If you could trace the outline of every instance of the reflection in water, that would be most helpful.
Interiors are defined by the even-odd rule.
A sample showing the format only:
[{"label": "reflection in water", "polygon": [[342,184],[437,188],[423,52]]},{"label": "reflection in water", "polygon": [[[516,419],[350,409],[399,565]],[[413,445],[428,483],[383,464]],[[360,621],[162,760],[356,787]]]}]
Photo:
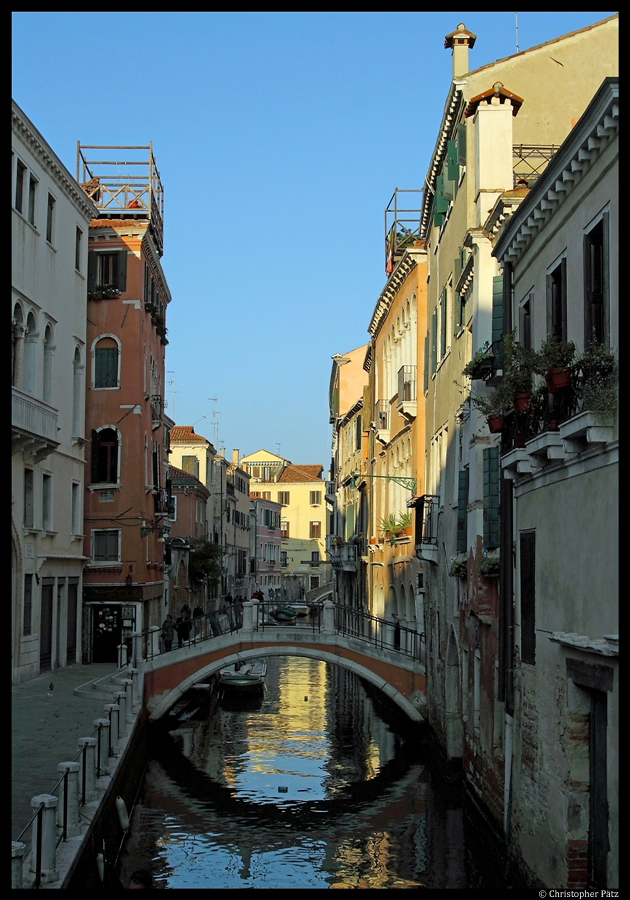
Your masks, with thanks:
[{"label": "reflection in water", "polygon": [[[121,869],[123,884],[134,867],[151,866],[157,888],[325,888],[340,882],[359,887],[467,887],[461,808],[452,808],[433,786],[428,767],[419,757],[417,736],[405,740],[381,718],[359,679],[347,671],[319,661],[294,657],[268,658],[267,691],[258,709],[221,708],[214,699],[203,718],[189,719],[157,740],[140,800],[134,809],[130,836],[124,848]],[[495,888],[482,877],[476,883]]]}]

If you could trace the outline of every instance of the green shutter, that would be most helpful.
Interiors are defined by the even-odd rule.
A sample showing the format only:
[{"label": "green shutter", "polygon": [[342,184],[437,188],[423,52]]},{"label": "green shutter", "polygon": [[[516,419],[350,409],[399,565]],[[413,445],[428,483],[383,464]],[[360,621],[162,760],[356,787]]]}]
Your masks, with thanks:
[{"label": "green shutter", "polygon": [[469,469],[459,470],[458,489],[457,528],[457,553],[466,552],[467,548],[467,511],[468,499]]},{"label": "green shutter", "polygon": [[94,290],[96,286],[97,268],[97,254],[93,251],[88,251],[88,275],[87,290],[90,291]]},{"label": "green shutter", "polygon": [[95,388],[113,387],[117,387],[118,369],[118,347],[112,347],[100,348],[96,347],[94,356],[95,362],[95,373],[94,384]]},{"label": "green shutter", "polygon": [[127,253],[127,249],[119,251],[118,255],[117,268],[117,287],[121,292],[126,290]]},{"label": "green shutter", "polygon": [[503,275],[493,276],[492,313],[492,342],[500,340],[503,333]]},{"label": "green shutter", "polygon": [[432,375],[436,372],[437,364],[437,311],[435,311],[432,316],[431,323],[431,361],[430,374]]},{"label": "green shutter", "polygon": [[457,131],[458,162],[462,166],[466,166],[466,124],[463,123],[458,126]]},{"label": "green shutter", "polygon": [[484,549],[495,548],[499,546],[500,483],[499,454],[499,447],[485,448],[483,454],[483,522],[484,531],[483,538]]},{"label": "green shutter", "polygon": [[457,140],[449,140],[447,143],[447,171],[448,179],[457,183],[459,179],[458,143]]},{"label": "green shutter", "polygon": [[424,340],[424,376],[423,385],[425,394],[428,390],[429,370],[429,337],[428,332]]}]

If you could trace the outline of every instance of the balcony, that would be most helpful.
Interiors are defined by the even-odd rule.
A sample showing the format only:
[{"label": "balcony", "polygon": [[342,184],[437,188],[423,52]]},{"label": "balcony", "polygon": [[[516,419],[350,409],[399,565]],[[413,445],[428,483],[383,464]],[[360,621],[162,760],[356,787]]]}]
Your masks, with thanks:
[{"label": "balcony", "polygon": [[405,365],[400,368],[398,372],[398,393],[397,408],[400,413],[408,419],[416,418],[417,410],[416,377],[417,366],[413,365]]},{"label": "balcony", "polygon": [[438,552],[438,536],[439,495],[423,495],[415,499],[414,505],[416,509],[416,554],[419,558],[436,563]]},{"label": "balcony", "polygon": [[152,426],[152,430],[156,430],[160,425],[162,421],[163,398],[159,395],[153,395],[150,399]]},{"label": "balcony", "polygon": [[[76,176],[84,191],[100,210],[100,219],[147,219],[160,257],[163,251],[163,229],[164,203],[163,188],[152,151],[152,144],[142,146],[78,145]],[[100,151],[95,155],[102,158],[86,158],[95,156],[93,151]]]},{"label": "balcony", "polygon": [[379,400],[375,405],[375,416],[376,438],[383,443],[389,442],[390,424],[390,405],[388,400]]},{"label": "balcony", "polygon": [[22,452],[24,459],[34,458],[36,463],[44,459],[59,446],[58,433],[58,411],[46,404],[12,387],[12,453]]},{"label": "balcony", "polygon": [[[418,189],[400,189],[396,188],[385,210],[385,236],[386,274],[390,275],[403,254],[406,248],[415,244],[419,240],[422,197],[422,191]],[[403,194],[412,196],[407,199],[402,197]],[[415,204],[416,208],[408,208],[410,204]],[[399,206],[399,202],[404,203],[405,208]]]}]

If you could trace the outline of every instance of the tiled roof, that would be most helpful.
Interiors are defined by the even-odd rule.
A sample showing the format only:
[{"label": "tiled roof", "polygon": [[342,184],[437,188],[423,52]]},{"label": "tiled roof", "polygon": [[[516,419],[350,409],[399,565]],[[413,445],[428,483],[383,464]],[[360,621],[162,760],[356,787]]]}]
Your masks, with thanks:
[{"label": "tiled roof", "polygon": [[211,495],[209,491],[197,477],[192,474],[187,472],[172,465],[169,465],[169,478],[175,487],[184,482],[191,484],[208,496]]},{"label": "tiled roof", "polygon": [[321,481],[321,473],[324,467],[320,464],[316,465],[286,465],[277,483],[288,482]]},{"label": "tiled roof", "polygon": [[194,433],[193,426],[186,425],[184,426],[174,426],[170,432],[170,442],[176,442],[207,441],[207,439]]}]

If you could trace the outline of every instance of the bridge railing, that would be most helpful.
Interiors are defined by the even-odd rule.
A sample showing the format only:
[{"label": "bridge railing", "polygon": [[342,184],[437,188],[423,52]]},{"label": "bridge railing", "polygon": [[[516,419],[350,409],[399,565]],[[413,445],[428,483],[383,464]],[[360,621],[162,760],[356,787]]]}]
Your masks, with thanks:
[{"label": "bridge railing", "polygon": [[424,662],[423,655],[424,634],[402,625],[398,622],[377,617],[360,610],[334,603],[335,627],[338,633],[352,636],[368,642],[378,650],[386,649],[395,651],[410,657],[419,662]]}]

